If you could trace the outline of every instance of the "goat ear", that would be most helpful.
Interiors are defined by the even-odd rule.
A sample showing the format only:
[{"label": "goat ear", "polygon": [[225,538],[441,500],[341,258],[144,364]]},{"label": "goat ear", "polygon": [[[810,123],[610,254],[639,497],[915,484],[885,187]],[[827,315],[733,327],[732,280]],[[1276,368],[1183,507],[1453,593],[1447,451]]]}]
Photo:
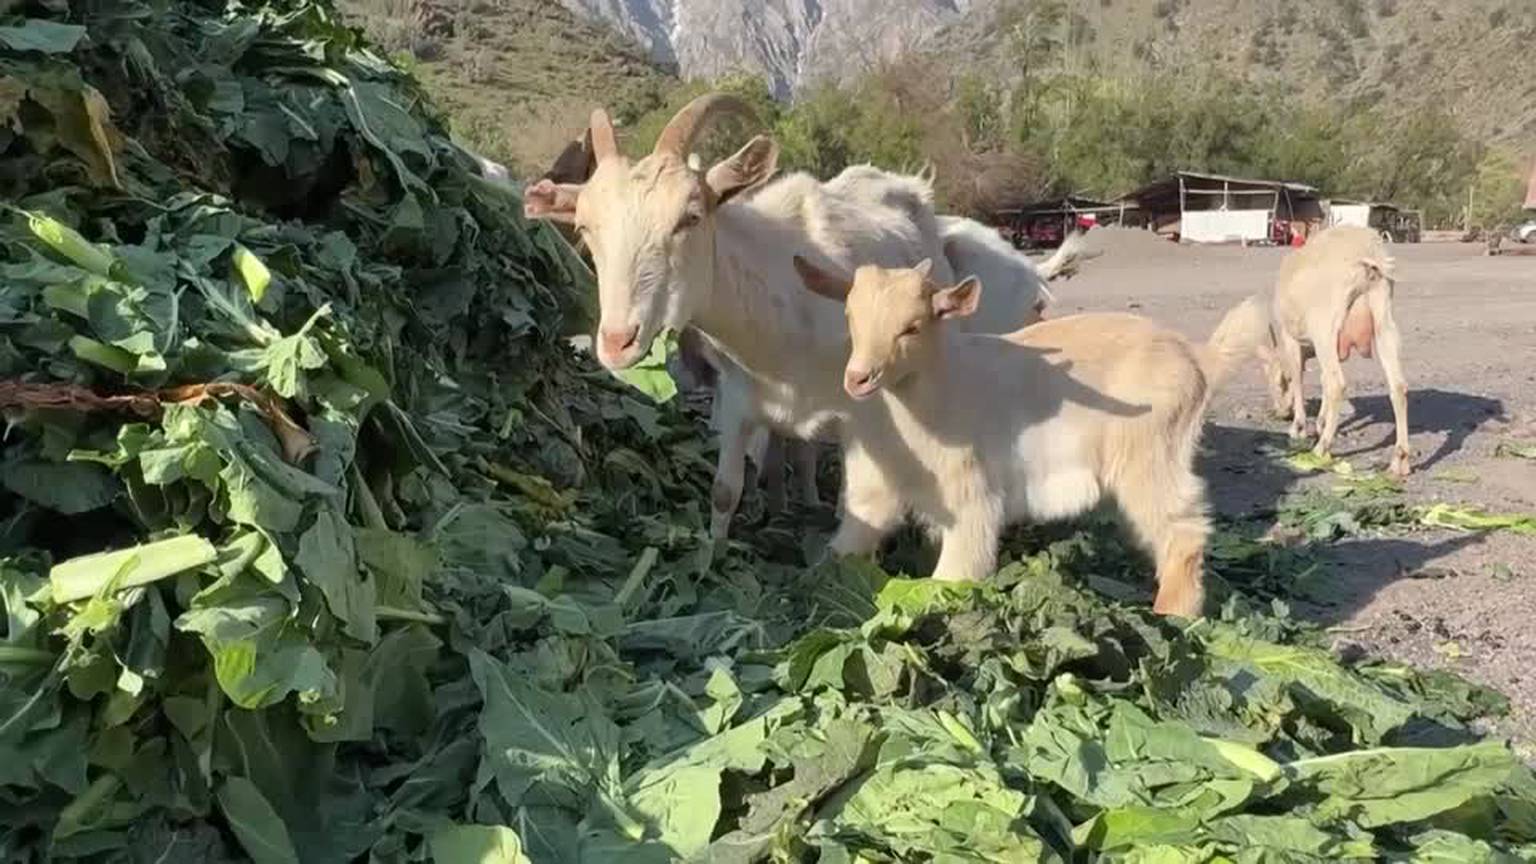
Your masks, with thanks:
[{"label": "goat ear", "polygon": [[916,265],[913,269],[919,277],[926,280],[932,269],[933,263],[931,258],[925,258]]},{"label": "goat ear", "polygon": [[973,314],[978,308],[982,289],[981,281],[972,275],[954,286],[934,293],[931,299],[931,306],[934,316],[939,319],[967,317]]},{"label": "goat ear", "polygon": [[714,195],[717,204],[722,203],[767,181],[776,172],[779,147],[774,140],[766,136],[757,136],[735,154],[711,168],[706,177],[706,184]]},{"label": "goat ear", "polygon": [[542,177],[556,183],[586,183],[595,169],[596,160],[592,143],[592,131],[588,127],[581,136],[567,143],[550,168]]},{"label": "goat ear", "polygon": [[545,219],[566,223],[574,222],[577,200],[582,190],[582,185],[555,183],[547,178],[526,188],[524,192],[524,218],[535,219]]},{"label": "goat ear", "polygon": [[845,302],[852,286],[850,280],[821,269],[799,256],[795,256],[793,262],[796,270],[807,289],[823,297],[841,303]]}]

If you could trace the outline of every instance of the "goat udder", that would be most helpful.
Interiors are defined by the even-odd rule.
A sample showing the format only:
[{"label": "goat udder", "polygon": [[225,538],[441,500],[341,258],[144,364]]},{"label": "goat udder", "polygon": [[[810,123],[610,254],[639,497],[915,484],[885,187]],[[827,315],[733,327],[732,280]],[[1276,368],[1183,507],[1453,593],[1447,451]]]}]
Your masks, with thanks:
[{"label": "goat udder", "polygon": [[1337,338],[1338,357],[1341,361],[1348,360],[1353,350],[1358,349],[1362,357],[1369,359],[1373,356],[1374,331],[1375,327],[1373,316],[1367,303],[1362,299],[1352,305],[1341,328]]}]

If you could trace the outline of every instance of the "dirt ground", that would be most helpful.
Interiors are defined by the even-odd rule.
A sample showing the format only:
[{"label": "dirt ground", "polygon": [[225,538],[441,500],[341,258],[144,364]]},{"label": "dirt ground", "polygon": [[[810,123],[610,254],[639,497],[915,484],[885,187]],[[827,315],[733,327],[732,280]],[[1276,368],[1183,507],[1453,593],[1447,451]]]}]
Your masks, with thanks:
[{"label": "dirt ground", "polygon": [[[1405,488],[1412,502],[1460,502],[1499,512],[1536,512],[1536,462],[1494,455],[1500,441],[1536,443],[1536,257],[1485,257],[1480,244],[1418,244],[1392,246],[1399,276],[1395,307],[1403,338],[1415,472]],[[1430,667],[1449,667],[1508,694],[1515,708],[1498,730],[1515,738],[1529,757],[1536,749],[1536,538],[1503,532],[1485,534],[1427,531],[1404,536],[1352,539],[1327,547],[1323,556],[1337,591],[1296,609],[1332,627],[1340,647]],[[1056,315],[1077,311],[1131,310],[1164,322],[1195,338],[1206,338],[1225,310],[1251,293],[1270,291],[1285,249],[1178,246],[1143,233],[1109,229],[1089,235],[1106,254],[1086,265],[1080,277],[1056,286]],[[1217,510],[1226,516],[1264,518],[1283,497],[1331,477],[1300,477],[1257,451],[1287,425],[1270,417],[1257,364],[1236,374],[1215,401],[1208,421],[1201,464]],[[1335,453],[1360,470],[1385,467],[1392,439],[1392,414],[1379,364],[1356,357],[1345,365],[1351,405],[1346,408]],[[1308,367],[1309,416],[1316,416],[1319,387],[1315,362]]]}]

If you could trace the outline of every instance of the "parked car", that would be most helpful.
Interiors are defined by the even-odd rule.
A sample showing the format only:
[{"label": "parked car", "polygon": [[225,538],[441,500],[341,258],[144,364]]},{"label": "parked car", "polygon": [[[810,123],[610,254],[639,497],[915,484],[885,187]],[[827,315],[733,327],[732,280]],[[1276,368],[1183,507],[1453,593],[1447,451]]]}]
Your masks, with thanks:
[{"label": "parked car", "polygon": [[1512,233],[1515,238],[1522,243],[1536,243],[1536,219],[1516,226]]}]

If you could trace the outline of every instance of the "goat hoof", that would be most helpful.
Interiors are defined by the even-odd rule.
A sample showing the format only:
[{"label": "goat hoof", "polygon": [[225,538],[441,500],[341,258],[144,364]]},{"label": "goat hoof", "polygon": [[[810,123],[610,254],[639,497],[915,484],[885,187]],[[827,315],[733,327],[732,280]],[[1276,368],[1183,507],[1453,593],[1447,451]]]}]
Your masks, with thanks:
[{"label": "goat hoof", "polygon": [[1412,470],[1410,462],[1410,457],[1408,453],[1399,452],[1395,453],[1388,467],[1389,473],[1399,478],[1405,478],[1409,476]]}]

